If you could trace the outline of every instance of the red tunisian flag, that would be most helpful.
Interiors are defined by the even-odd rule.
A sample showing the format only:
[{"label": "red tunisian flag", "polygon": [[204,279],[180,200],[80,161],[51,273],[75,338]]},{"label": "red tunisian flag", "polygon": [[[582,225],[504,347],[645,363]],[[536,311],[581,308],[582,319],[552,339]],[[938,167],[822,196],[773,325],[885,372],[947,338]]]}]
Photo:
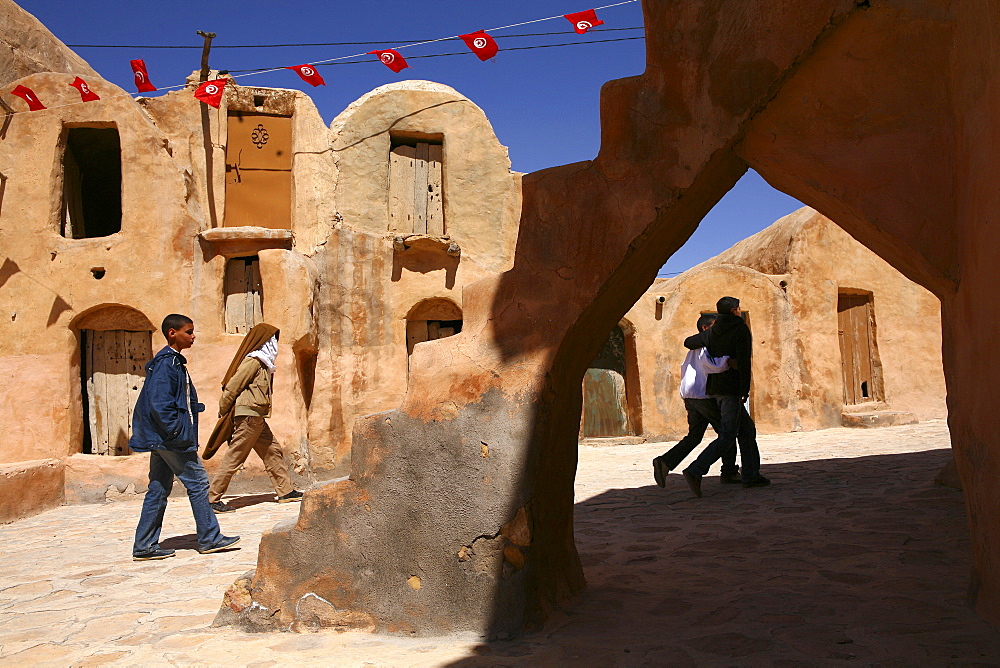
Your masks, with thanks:
[{"label": "red tunisian flag", "polygon": [[593,27],[603,25],[603,21],[598,19],[594,9],[591,9],[583,11],[564,15],[564,17],[571,22],[574,26],[576,33],[583,34]]},{"label": "red tunisian flag", "polygon": [[228,79],[223,78],[204,82],[195,91],[194,96],[204,103],[215,108],[219,108],[221,103],[221,99],[225,89]]},{"label": "red tunisian flag", "polygon": [[483,30],[468,34],[460,35],[460,37],[473,52],[483,61],[493,58],[497,53],[499,48],[494,39]]},{"label": "red tunisian flag", "polygon": [[12,94],[22,98],[28,105],[30,111],[44,110],[46,108],[38,99],[34,92],[29,88],[22,85],[19,85],[11,91]]},{"label": "red tunisian flag", "polygon": [[136,60],[131,60],[130,62],[134,75],[135,82],[138,92],[154,92],[158,89],[151,84],[144,60],[140,59]]},{"label": "red tunisian flag", "polygon": [[398,73],[402,70],[409,67],[404,57],[394,50],[391,49],[387,50],[375,50],[367,53],[377,55],[381,62],[391,69],[393,72]]},{"label": "red tunisian flag", "polygon": [[82,101],[84,102],[100,100],[99,96],[91,90],[86,82],[81,77],[76,77],[70,86],[76,88],[80,92]]},{"label": "red tunisian flag", "polygon": [[315,87],[326,84],[321,75],[317,72],[313,66],[306,64],[305,65],[286,67],[288,69],[296,71],[303,80]]}]

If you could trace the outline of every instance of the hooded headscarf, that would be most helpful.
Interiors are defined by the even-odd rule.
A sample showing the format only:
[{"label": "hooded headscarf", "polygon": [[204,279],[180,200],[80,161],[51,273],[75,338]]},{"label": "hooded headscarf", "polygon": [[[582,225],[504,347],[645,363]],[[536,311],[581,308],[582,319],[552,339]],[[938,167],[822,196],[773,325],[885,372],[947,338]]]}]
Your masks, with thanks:
[{"label": "hooded headscarf", "polygon": [[[267,368],[273,371],[274,358],[277,353],[277,340],[279,329],[264,322],[255,326],[247,333],[238,350],[222,381],[223,388],[233,376],[244,359],[251,355],[258,359],[267,367],[267,362],[255,353],[261,352],[273,342],[273,353],[269,358],[271,366]],[[205,447],[202,456],[206,460],[212,457],[222,444],[231,440],[233,431],[233,420],[234,410],[230,410],[226,415],[220,417]]]},{"label": "hooded headscarf", "polygon": [[[275,341],[281,330],[264,322],[256,325],[249,331],[240,345],[229,367],[222,380],[223,388],[233,376],[244,359],[260,349],[274,337]],[[275,344],[275,355],[277,346]]]}]

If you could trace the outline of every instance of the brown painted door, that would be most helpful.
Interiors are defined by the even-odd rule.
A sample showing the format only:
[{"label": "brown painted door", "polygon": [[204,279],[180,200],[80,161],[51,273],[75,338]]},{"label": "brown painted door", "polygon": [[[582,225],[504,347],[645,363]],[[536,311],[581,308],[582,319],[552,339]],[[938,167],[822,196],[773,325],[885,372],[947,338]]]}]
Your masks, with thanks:
[{"label": "brown painted door", "polygon": [[389,177],[389,225],[391,231],[407,233],[441,236],[445,234],[443,215],[442,183],[443,175],[442,161],[443,157],[442,144],[421,143],[394,147],[390,154]]},{"label": "brown painted door", "polygon": [[840,294],[838,298],[838,325],[842,362],[842,370],[845,393],[845,404],[850,405],[881,400],[876,375],[875,350],[873,331],[871,301],[869,295]]},{"label": "brown painted door", "polygon": [[145,377],[144,365],[151,359],[151,334],[147,331],[139,332],[119,330],[101,331],[83,330],[82,335],[84,374],[90,453],[105,455],[125,455],[129,453],[127,445],[131,432],[132,413]]},{"label": "brown painted door", "polygon": [[611,335],[585,374],[583,385],[583,410],[581,432],[583,437],[613,437],[630,435],[630,428],[627,410],[626,387],[625,340],[624,333],[620,327],[615,327]]},{"label": "brown painted door", "polygon": [[231,111],[228,118],[228,136],[226,150],[226,189],[225,226],[255,226],[276,229],[291,229],[292,177],[292,126],[290,117]]}]

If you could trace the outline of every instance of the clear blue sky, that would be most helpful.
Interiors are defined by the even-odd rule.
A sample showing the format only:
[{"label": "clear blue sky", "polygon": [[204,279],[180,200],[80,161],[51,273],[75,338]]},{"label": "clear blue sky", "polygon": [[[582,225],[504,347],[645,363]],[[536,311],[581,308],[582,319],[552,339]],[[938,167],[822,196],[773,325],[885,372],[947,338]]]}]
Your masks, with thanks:
[{"label": "clear blue sky", "polygon": [[[554,16],[561,18],[493,32],[502,50],[493,61],[481,62],[460,42],[444,42],[400,50],[405,57],[436,53],[463,52],[458,56],[410,59],[411,68],[396,75],[370,55],[371,62],[319,67],[328,85],[312,89],[291,70],[237,78],[240,84],[294,88],[309,92],[327,123],[356,98],[382,84],[407,79],[426,79],[450,85],[485,109],[501,142],[509,147],[513,169],[524,172],[594,158],[599,148],[599,91],[606,80],[640,74],[644,68],[644,40],[516,51],[510,47],[641,36],[641,31],[596,31],[579,38],[561,15],[615,2],[606,0],[588,4],[573,0],[506,0],[502,2],[479,2],[472,0],[367,0],[363,2],[304,0],[169,0],[155,3],[147,0],[20,0],[20,4],[67,44],[202,45],[196,30],[216,32],[215,48],[224,45],[375,41],[380,45],[328,46],[262,49],[213,49],[211,64],[214,69],[238,70],[303,64]],[[800,206],[750,172],[710,214],[688,244],[672,257],[661,272],[680,272],[756,232]],[[154,85],[163,87],[182,83],[187,75],[200,66],[200,49],[185,50],[76,48],[77,52],[107,79],[134,93],[129,59],[144,58]],[[643,26],[639,1],[597,11],[606,29]],[[502,37],[509,34],[560,32],[546,37]]]}]

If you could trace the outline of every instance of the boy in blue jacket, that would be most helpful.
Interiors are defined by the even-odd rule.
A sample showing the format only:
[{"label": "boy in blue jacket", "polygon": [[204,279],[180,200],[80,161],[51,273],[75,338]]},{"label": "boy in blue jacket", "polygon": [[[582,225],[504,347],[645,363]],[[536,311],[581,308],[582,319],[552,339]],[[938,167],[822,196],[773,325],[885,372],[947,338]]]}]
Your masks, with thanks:
[{"label": "boy in blue jacket", "polygon": [[132,435],[128,446],[135,452],[150,452],[149,482],[136,532],[132,558],[137,561],[162,559],[174,556],[175,550],[160,548],[159,540],[164,513],[175,475],[186,488],[196,523],[200,554],[208,554],[228,548],[240,541],[240,536],[223,536],[208,500],[209,479],[198,455],[198,413],[204,411],[186,368],[186,359],[180,353],[193,345],[195,338],[193,321],[185,315],[171,314],[164,319],[160,328],[168,343],[145,367],[146,379],[133,411]]}]

